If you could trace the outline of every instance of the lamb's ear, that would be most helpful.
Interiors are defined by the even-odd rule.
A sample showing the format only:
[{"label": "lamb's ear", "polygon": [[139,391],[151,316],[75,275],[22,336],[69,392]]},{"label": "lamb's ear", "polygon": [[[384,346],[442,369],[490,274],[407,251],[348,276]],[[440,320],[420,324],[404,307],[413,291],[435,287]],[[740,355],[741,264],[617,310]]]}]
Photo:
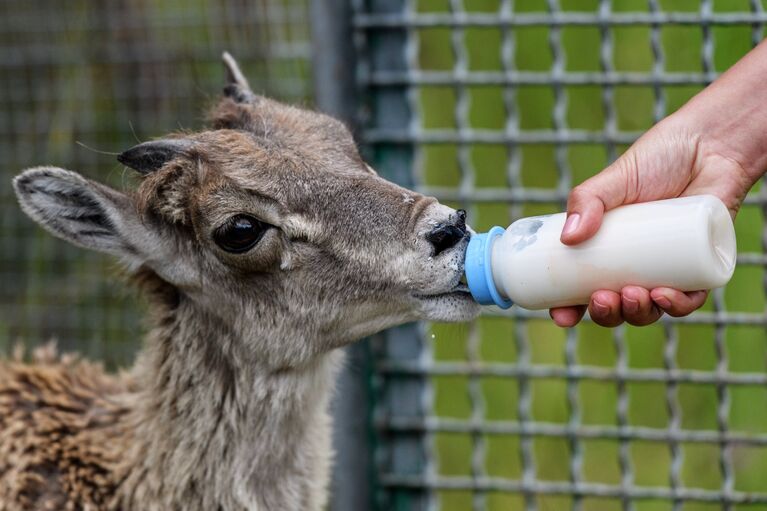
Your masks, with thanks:
[{"label": "lamb's ear", "polygon": [[257,101],[257,97],[252,91],[247,81],[234,58],[227,52],[223,52],[222,57],[226,70],[226,78],[227,82],[223,94],[238,103],[249,103]]},{"label": "lamb's ear", "polygon": [[157,170],[162,167],[165,163],[182,154],[191,148],[193,144],[190,140],[182,139],[160,139],[139,144],[118,155],[117,160],[121,163],[137,171],[142,174],[148,174]]},{"label": "lamb's ear", "polygon": [[150,244],[151,233],[140,221],[133,201],[125,194],[86,179],[74,172],[54,167],[39,167],[26,170],[13,180],[14,189],[23,210],[34,220],[54,235],[79,246],[131,259],[141,259],[142,248]]}]

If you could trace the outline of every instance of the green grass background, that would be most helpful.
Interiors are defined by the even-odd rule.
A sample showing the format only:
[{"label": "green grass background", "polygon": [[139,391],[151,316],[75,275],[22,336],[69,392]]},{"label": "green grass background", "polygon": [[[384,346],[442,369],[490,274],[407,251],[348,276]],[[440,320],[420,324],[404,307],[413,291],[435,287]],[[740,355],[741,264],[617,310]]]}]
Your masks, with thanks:
[{"label": "green grass background", "polygon": [[[516,363],[518,334],[528,338],[532,364],[565,365],[565,332],[548,321],[482,317],[473,325],[431,325],[433,355],[437,361],[466,361],[468,336],[479,335],[481,361]],[[702,71],[702,28],[695,26],[665,26],[660,30],[666,72]],[[763,372],[765,368],[765,330],[759,327],[728,326],[725,333],[729,372]],[[618,71],[651,72],[653,61],[649,26],[613,27],[613,68]],[[714,325],[679,325],[671,327],[678,337],[677,366],[682,369],[715,370]],[[730,388],[729,428],[734,431],[763,432],[767,430],[767,388],[738,386]],[[644,131],[653,124],[654,90],[647,86],[615,86],[614,105],[619,131]],[[667,428],[666,387],[661,383],[628,383],[628,420],[630,425]],[[571,26],[560,29],[566,71],[601,71],[599,27]],[[634,441],[629,445],[635,485],[669,487],[670,447],[658,442]],[[683,443],[682,485],[716,491],[722,486],[717,445]],[[684,430],[716,430],[717,396],[715,386],[680,384],[677,390]],[[727,311],[762,313],[765,307],[764,268],[756,266],[738,267],[724,294]],[[617,389],[615,383],[584,380],[577,386],[583,425],[616,425]],[[583,440],[582,481],[617,485],[621,483],[617,440]],[[606,119],[599,86],[567,86],[567,127],[601,132]],[[554,92],[552,86],[522,86],[516,91],[520,130],[553,129]],[[570,419],[565,380],[531,379],[532,420],[564,424]],[[642,328],[626,327],[625,340],[629,368],[663,368],[664,328],[658,325]],[[552,64],[548,27],[521,27],[514,30],[516,70],[548,71]],[[470,476],[473,441],[471,435],[436,433],[433,437],[438,475]],[[554,145],[521,145],[521,178],[523,186],[557,189],[558,177]],[[576,328],[578,364],[610,368],[617,363],[613,332],[585,322]],[[522,472],[519,436],[497,435],[485,437],[485,475],[520,480]],[[506,120],[502,87],[468,87],[470,127],[503,131]],[[455,145],[421,146],[423,184],[459,187],[461,176]],[[518,385],[513,379],[480,378],[485,420],[517,421]],[[468,377],[447,376],[433,378],[436,416],[469,419],[472,413]],[[548,481],[568,481],[570,449],[566,438],[534,437],[536,478]],[[502,70],[500,28],[467,28],[464,35],[470,70]],[[456,129],[454,111],[457,95],[454,87],[421,87],[419,97],[423,128]],[[754,447],[737,447],[732,451],[736,491],[767,491],[767,451]],[[527,204],[512,212],[508,204],[469,204],[470,220],[476,230],[507,224],[519,217],[561,211],[563,204]],[[424,70],[452,70],[454,62],[449,28],[418,29],[419,65]],[[506,187],[507,148],[485,145],[469,148],[477,187]],[[721,73],[751,48],[752,26],[711,27],[715,43],[714,66]],[[604,145],[569,145],[567,155],[574,186],[606,166],[608,155]],[[763,215],[758,207],[744,207],[736,223],[739,252],[762,252]],[[699,87],[668,86],[662,88],[669,114],[698,92]],[[440,492],[440,510],[471,510],[472,492]],[[517,494],[487,493],[487,509],[523,509],[523,499]],[[568,509],[573,505],[570,497],[536,496],[538,509]],[[563,0],[559,4],[564,11],[599,12],[597,0]],[[623,510],[619,500],[583,498],[584,510]],[[544,0],[514,1],[514,12],[548,12]],[[698,12],[698,1],[660,1],[662,10]],[[647,1],[613,1],[613,11],[648,12]],[[714,1],[714,11],[749,11],[749,1]],[[476,0],[464,3],[467,11],[498,12],[498,1]],[[419,12],[449,12],[447,0],[419,0]],[[636,500],[634,510],[671,510],[672,502]],[[721,505],[685,503],[683,510],[721,509]],[[750,509],[767,509],[763,506],[741,506]],[[703,310],[712,310],[710,300]]]}]

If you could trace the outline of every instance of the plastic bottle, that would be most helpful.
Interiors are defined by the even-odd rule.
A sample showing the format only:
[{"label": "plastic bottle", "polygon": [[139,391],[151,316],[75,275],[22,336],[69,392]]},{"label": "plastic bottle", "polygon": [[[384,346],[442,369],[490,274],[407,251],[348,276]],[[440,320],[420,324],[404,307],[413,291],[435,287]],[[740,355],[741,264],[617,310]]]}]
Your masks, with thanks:
[{"label": "plastic bottle", "polygon": [[726,284],[732,276],[736,261],[736,243],[733,223],[725,204],[709,194],[622,206],[605,214],[602,225],[594,237],[576,246],[567,246],[561,243],[560,236],[566,217],[565,213],[519,219],[506,229],[495,227],[486,233],[472,235],[467,249],[465,271],[470,292],[479,303],[508,308],[514,303],[528,309],[539,309],[588,303],[592,292],[602,289],[617,291],[629,284],[651,289],[662,286],[687,291],[716,288]]}]

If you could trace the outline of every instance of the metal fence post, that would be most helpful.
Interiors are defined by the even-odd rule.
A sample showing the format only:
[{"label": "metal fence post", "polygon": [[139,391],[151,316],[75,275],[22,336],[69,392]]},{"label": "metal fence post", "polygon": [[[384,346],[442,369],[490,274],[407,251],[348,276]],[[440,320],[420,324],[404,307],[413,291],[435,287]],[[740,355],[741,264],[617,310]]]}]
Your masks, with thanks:
[{"label": "metal fence post", "polygon": [[[426,473],[429,460],[426,441],[421,433],[375,436],[380,448],[375,451],[375,472],[372,464],[371,417],[382,414],[410,419],[422,419],[428,408],[428,385],[423,375],[377,379],[374,386],[371,346],[386,360],[418,361],[428,351],[418,324],[399,327],[347,348],[347,363],[339,381],[338,395],[334,406],[336,463],[331,508],[335,511],[368,509],[372,506],[382,509],[424,510],[429,508],[430,493],[419,488],[379,491],[374,500],[371,485],[381,488],[377,476],[388,474],[420,476]],[[356,65],[353,24],[354,7],[362,4],[353,0],[315,0],[312,4],[313,59],[316,100],[319,109],[344,120],[354,131],[358,131],[360,97],[357,93],[355,77],[359,70]],[[407,131],[413,117],[406,87],[386,87],[366,97],[372,128]],[[366,54],[360,58],[373,68],[404,71],[408,69],[406,58],[407,36],[405,29],[395,28],[368,33]],[[405,186],[413,187],[412,169],[413,153],[412,143],[365,146],[366,153],[380,175]],[[390,1],[374,0],[364,5],[371,13],[398,13],[405,7],[402,0]],[[372,386],[376,388],[373,396],[369,391]]]},{"label": "metal fence post", "polygon": [[[347,346],[345,364],[339,376],[332,412],[334,421],[333,442],[335,453],[335,463],[332,480],[330,509],[334,511],[356,511],[369,509],[371,505],[371,487],[372,474],[370,433],[371,398],[369,390],[370,366],[369,339]],[[349,0],[313,0],[311,4],[312,55],[315,102],[318,109],[343,121],[355,132],[357,103],[355,74],[356,70],[354,49],[352,43],[352,8]]]},{"label": "metal fence post", "polygon": [[[430,436],[418,431],[392,433],[383,429],[376,432],[377,506],[385,510],[422,511],[433,508],[433,493],[425,487],[390,484],[402,477],[428,477],[431,471]],[[423,374],[398,375],[394,377],[377,374],[374,417],[377,425],[396,420],[423,421],[431,409],[431,388],[428,377]],[[410,69],[414,42],[408,29],[402,25],[366,31],[360,59],[367,59],[360,72],[373,74],[379,71],[406,72]],[[417,114],[411,87],[406,84],[371,89],[365,99],[370,118],[365,129],[389,131],[405,134],[410,132]],[[376,360],[422,364],[428,365],[430,350],[420,324],[408,324],[386,331],[375,339]],[[367,149],[375,168],[383,177],[409,188],[415,188],[413,165],[415,156],[414,145],[410,140],[368,144]],[[411,7],[409,0],[369,0],[365,5],[365,14],[378,15],[400,15]]]},{"label": "metal fence post", "polygon": [[318,109],[344,121],[352,130],[356,131],[356,113],[357,109],[356,58],[352,38],[353,34],[352,23],[353,12],[350,0],[312,0],[311,5],[311,24],[312,62],[315,99],[315,103]]}]

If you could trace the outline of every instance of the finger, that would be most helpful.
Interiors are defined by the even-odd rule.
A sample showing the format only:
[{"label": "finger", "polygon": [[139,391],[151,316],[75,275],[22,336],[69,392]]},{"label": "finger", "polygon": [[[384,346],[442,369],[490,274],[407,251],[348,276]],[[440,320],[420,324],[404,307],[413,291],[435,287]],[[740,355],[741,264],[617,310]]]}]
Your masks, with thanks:
[{"label": "finger", "polygon": [[550,316],[559,327],[571,327],[576,325],[580,321],[584,314],[587,306],[573,306],[571,307],[562,307],[550,309]]},{"label": "finger", "polygon": [[588,309],[591,319],[600,326],[609,327],[614,327],[619,325],[623,322],[623,318],[621,314],[621,296],[613,291],[603,290],[595,292],[592,296]]},{"label": "finger", "polygon": [[655,304],[651,298],[650,291],[644,288],[636,286],[626,286],[621,291],[621,296],[622,314],[624,318],[629,324],[637,326],[644,326],[652,323],[656,321],[663,315],[663,311]]},{"label": "finger", "polygon": [[701,307],[705,302],[708,295],[708,291],[702,291],[684,292],[669,288],[655,288],[650,293],[652,300],[664,311],[670,315],[676,317],[684,316],[689,314]]},{"label": "finger", "polygon": [[628,195],[627,191],[636,180],[630,176],[636,172],[633,158],[629,157],[627,153],[603,171],[582,183],[571,191],[568,198],[567,218],[560,238],[563,244],[571,245],[578,244],[592,237],[600,227],[604,213],[627,202]]}]

